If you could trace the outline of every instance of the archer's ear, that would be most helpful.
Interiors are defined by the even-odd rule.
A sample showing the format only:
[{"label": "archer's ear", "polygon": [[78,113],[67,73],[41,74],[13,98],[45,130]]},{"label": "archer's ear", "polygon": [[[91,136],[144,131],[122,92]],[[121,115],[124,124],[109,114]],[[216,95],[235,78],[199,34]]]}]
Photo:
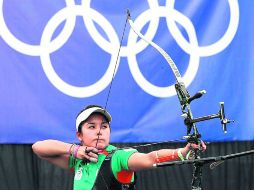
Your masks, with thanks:
[{"label": "archer's ear", "polygon": [[76,132],[76,135],[80,142],[82,141],[82,133],[80,132]]}]

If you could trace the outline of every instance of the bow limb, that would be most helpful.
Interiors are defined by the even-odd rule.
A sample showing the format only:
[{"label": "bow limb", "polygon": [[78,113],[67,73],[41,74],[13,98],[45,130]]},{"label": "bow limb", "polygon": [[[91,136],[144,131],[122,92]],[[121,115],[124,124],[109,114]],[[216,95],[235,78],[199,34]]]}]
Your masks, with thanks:
[{"label": "bow limb", "polygon": [[128,10],[127,15],[128,13],[128,21],[132,30],[143,40],[149,44],[154,48],[164,57],[171,68],[173,72],[177,82],[180,83],[182,83],[182,80],[181,75],[177,67],[176,66],[176,65],[172,59],[163,49],[153,42],[145,38],[145,36],[139,32],[139,31],[135,29],[134,24],[131,18],[130,13]]},{"label": "bow limb", "polygon": [[188,98],[189,100],[190,96],[185,86],[180,73],[176,65],[170,56],[160,47],[155,43],[145,38],[145,36],[135,29],[134,24],[131,18],[130,13],[131,12],[127,11],[127,18],[131,28],[140,38],[149,44],[159,52],[165,59],[169,65],[176,79],[176,86],[175,84],[176,91],[182,107],[182,110],[183,112],[188,103]]}]

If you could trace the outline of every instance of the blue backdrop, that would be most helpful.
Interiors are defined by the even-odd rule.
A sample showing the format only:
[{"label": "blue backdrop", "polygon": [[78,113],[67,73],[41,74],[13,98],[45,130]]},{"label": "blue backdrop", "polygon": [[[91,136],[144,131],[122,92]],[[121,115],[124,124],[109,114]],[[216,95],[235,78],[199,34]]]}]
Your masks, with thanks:
[{"label": "blue backdrop", "polygon": [[[254,132],[252,111],[254,107],[253,91],[254,81],[253,25],[254,1],[220,0],[203,0],[161,1],[147,0],[141,1],[129,0],[125,1],[111,0],[100,1],[48,0],[18,0],[6,1],[0,0],[0,63],[1,67],[0,72],[0,143],[33,143],[34,141],[51,138],[67,141],[75,141],[75,118],[80,109],[89,104],[105,105],[113,117],[111,141],[116,142],[137,142],[160,141],[178,139],[186,134],[186,128],[181,117],[181,110],[174,88],[175,78],[168,64],[157,51],[138,38],[127,23],[119,56],[118,53],[126,19],[126,10],[129,9],[135,26],[149,39],[161,46],[173,59],[176,64],[191,95],[200,90],[206,89],[207,94],[192,103],[191,108],[195,117],[216,113],[219,111],[219,102],[225,102],[226,117],[237,121],[233,124],[228,125],[228,133],[224,134],[218,119],[200,123],[197,126],[204,140],[214,141],[253,140]],[[110,93],[110,85],[115,65],[116,70]]]}]

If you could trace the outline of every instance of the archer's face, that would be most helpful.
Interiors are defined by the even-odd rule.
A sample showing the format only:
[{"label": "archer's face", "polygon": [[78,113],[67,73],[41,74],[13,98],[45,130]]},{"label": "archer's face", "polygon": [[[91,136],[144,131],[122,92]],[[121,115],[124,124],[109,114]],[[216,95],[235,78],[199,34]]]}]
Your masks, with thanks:
[{"label": "archer's face", "polygon": [[81,133],[77,132],[77,136],[80,141],[83,142],[83,145],[91,147],[94,147],[98,149],[103,149],[109,144],[110,134],[110,129],[109,124],[103,115],[97,113],[93,113],[87,120],[83,125],[81,129]]}]

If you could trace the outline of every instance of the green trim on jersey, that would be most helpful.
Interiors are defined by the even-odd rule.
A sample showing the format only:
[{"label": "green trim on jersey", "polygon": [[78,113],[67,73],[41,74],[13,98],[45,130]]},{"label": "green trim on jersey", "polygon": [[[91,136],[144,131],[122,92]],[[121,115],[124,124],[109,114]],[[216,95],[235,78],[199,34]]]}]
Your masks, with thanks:
[{"label": "green trim on jersey", "polygon": [[[76,159],[72,156],[69,157],[69,167],[74,169],[75,173],[74,180],[74,185],[73,189],[76,190],[90,190],[92,189],[97,177],[100,168],[103,162],[106,157],[107,156],[103,154],[99,154],[98,157],[98,162],[96,163],[88,162],[90,163],[83,163],[83,161],[79,159]],[[132,149],[119,149],[121,150],[116,150],[112,157],[111,164],[111,168],[114,175],[117,180],[117,172],[128,169],[128,160],[131,155],[132,154],[138,150]],[[111,145],[108,145],[106,149],[107,152],[110,152],[118,148]]]},{"label": "green trim on jersey", "polygon": [[[129,149],[122,149],[118,150],[113,154],[111,164],[111,168],[116,179],[117,179],[117,173],[123,170],[128,170],[128,160],[131,155],[136,152],[137,152],[137,150],[132,148],[127,148]],[[134,179],[134,174],[132,177],[132,183]]]}]

